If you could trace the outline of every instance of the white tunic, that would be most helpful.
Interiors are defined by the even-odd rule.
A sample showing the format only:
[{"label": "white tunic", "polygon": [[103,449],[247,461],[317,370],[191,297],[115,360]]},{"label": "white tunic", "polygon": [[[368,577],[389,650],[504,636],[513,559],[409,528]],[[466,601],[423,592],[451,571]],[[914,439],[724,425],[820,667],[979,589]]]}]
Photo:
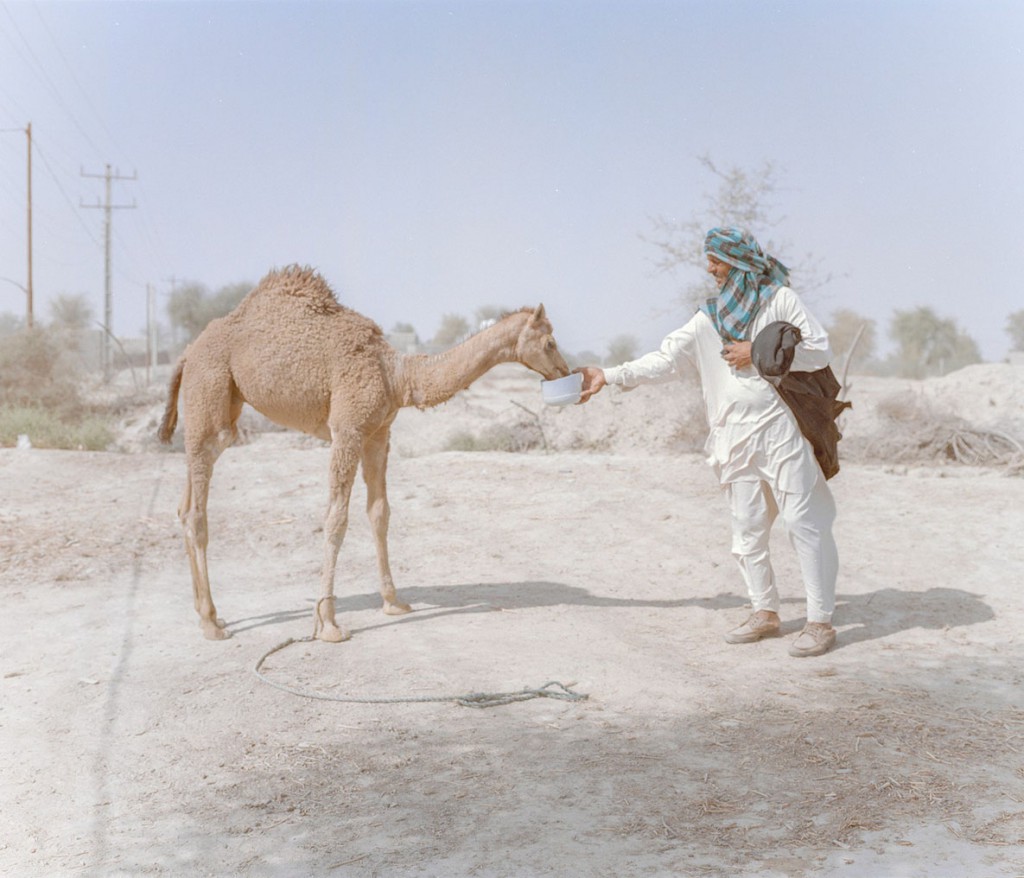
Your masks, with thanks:
[{"label": "white tunic", "polygon": [[[686,325],[666,336],[659,349],[622,365],[604,370],[606,382],[628,388],[682,378],[688,364],[698,369],[710,432],[705,447],[709,464],[714,468],[722,484],[738,481],[767,480],[777,492],[808,493],[821,472],[810,444],[803,436],[791,411],[770,383],[761,377],[752,365],[739,370],[732,367],[721,357],[723,343],[708,315],[699,310]],[[751,339],[770,323],[781,320],[798,326],[802,335],[791,366],[792,371],[814,371],[828,366],[831,356],[828,336],[821,324],[807,311],[793,289],[782,286],[756,316],[752,328]]]}]

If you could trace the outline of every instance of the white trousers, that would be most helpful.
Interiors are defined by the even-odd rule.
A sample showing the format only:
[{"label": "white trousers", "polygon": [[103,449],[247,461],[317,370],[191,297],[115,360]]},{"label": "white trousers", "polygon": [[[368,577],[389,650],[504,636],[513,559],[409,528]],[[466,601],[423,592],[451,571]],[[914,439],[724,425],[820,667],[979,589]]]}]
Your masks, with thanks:
[{"label": "white trousers", "polygon": [[838,568],[838,553],[832,530],[836,512],[835,503],[823,475],[819,473],[813,489],[806,493],[775,492],[767,481],[736,481],[725,485],[732,513],[732,552],[747,587],[754,611],[765,610],[779,613],[779,597],[769,551],[770,531],[777,517],[781,517],[798,559],[806,592],[808,622],[830,622],[835,606],[835,591]]}]

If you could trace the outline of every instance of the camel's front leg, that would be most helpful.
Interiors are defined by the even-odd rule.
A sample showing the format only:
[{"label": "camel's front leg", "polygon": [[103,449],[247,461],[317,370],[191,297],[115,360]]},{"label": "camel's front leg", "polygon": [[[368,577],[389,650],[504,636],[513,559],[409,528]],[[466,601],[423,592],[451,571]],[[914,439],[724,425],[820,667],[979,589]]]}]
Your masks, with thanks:
[{"label": "camel's front leg", "polygon": [[347,438],[344,442],[336,434],[332,443],[330,466],[330,500],[324,526],[325,539],[320,594],[316,607],[315,636],[321,640],[331,642],[346,641],[351,635],[347,629],[337,626],[334,601],[334,587],[337,559],[347,529],[349,500],[358,462],[358,439]]},{"label": "camel's front leg", "polygon": [[386,471],[389,448],[389,428],[376,434],[364,443],[363,460],[363,475],[367,488],[367,513],[375,540],[380,580],[380,589],[383,601],[383,611],[390,615],[399,615],[412,611],[410,606],[398,600],[390,568],[387,537],[390,513],[386,490]]}]

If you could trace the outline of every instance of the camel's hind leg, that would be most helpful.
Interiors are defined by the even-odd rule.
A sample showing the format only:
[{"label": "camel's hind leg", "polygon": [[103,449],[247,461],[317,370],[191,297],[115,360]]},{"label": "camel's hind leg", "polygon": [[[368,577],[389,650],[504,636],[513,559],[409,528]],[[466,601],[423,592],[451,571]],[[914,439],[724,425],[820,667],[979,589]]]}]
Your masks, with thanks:
[{"label": "camel's hind leg", "polygon": [[359,460],[360,439],[353,431],[333,432],[331,451],[329,479],[329,503],[324,525],[324,549],[320,596],[316,606],[315,637],[332,643],[349,639],[351,633],[345,628],[339,627],[336,621],[334,599],[334,582],[338,555],[347,529],[350,496]]},{"label": "camel's hind leg", "polygon": [[367,512],[376,546],[383,610],[386,614],[397,615],[410,612],[411,606],[398,600],[390,568],[387,537],[390,511],[386,490],[386,471],[389,448],[390,429],[384,429],[365,441],[363,451],[363,475],[367,490]]},{"label": "camel's hind leg", "polygon": [[[186,549],[190,564],[195,608],[200,618],[200,626],[206,639],[222,640],[230,636],[223,621],[218,618],[211,593],[207,559],[207,549],[209,541],[207,507],[210,483],[215,462],[224,449],[232,443],[237,435],[235,424],[241,411],[242,401],[226,387],[222,405],[209,406],[200,411],[192,410],[186,404],[186,451],[188,467],[187,482],[179,510],[179,516],[183,525]],[[201,397],[207,404],[214,398],[213,393]]]},{"label": "camel's hind leg", "polygon": [[200,618],[200,626],[207,639],[225,639],[231,635],[224,628],[224,621],[218,618],[211,594],[207,562],[208,532],[207,505],[209,487],[215,455],[204,455],[194,460],[190,454],[188,480],[179,513],[184,529],[185,543],[190,565],[195,609]]}]

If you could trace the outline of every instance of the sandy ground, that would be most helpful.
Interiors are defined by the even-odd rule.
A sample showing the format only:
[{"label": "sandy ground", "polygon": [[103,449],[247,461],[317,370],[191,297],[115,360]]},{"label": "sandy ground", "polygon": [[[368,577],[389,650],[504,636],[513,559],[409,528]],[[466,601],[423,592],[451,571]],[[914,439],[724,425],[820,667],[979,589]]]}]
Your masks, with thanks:
[{"label": "sandy ground", "polygon": [[[0,874],[14,876],[835,876],[863,878],[1024,875],[1024,481],[995,470],[846,463],[833,485],[840,511],[839,645],[822,659],[793,660],[785,649],[803,620],[803,591],[784,534],[776,534],[776,565],[784,596],[784,637],[746,646],[726,646],[721,635],[745,617],[745,598],[732,564],[724,502],[694,443],[693,399],[680,387],[601,395],[591,406],[542,412],[534,379],[515,367],[497,370],[441,410],[400,414],[389,473],[392,559],[399,590],[416,612],[396,619],[379,613],[374,558],[359,484],[339,571],[338,610],[355,632],[345,644],[296,643],[267,658],[262,671],[275,683],[329,698],[445,698],[469,692],[511,692],[557,680],[588,696],[583,702],[540,698],[479,710],[449,700],[368,704],[307,698],[267,685],[252,670],[268,649],[311,632],[325,497],[326,448],[290,433],[265,433],[227,452],[218,464],[211,500],[211,567],[215,599],[233,637],[209,643],[199,633],[175,510],[185,474],[183,456],[147,445],[152,415],[130,424],[135,454],[0,449],[0,683]],[[991,404],[976,388],[898,387],[1013,420],[1019,413],[1020,374],[992,368]],[[497,424],[540,431],[549,452],[443,452],[446,439]],[[870,397],[893,390],[865,378],[848,436],[872,418]]]}]

